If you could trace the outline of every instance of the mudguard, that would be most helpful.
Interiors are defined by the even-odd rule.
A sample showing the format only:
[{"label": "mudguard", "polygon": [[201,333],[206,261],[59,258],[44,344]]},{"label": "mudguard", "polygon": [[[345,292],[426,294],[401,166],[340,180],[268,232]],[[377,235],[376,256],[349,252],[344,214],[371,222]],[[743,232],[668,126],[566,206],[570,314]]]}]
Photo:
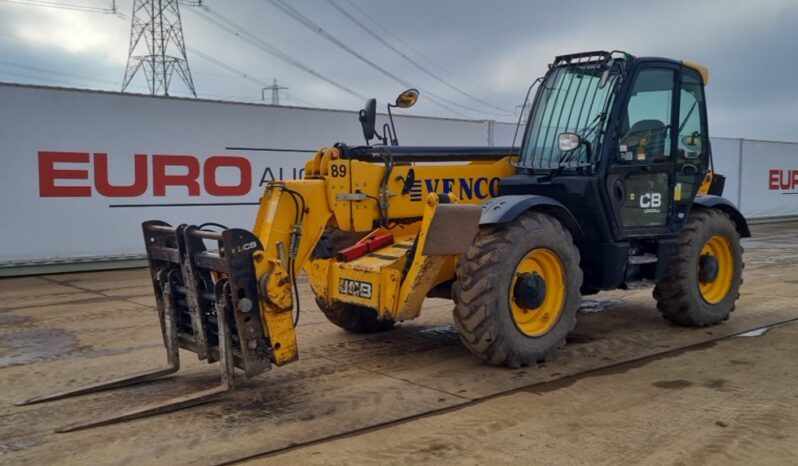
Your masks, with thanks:
[{"label": "mudguard", "polygon": [[736,224],[736,228],[741,237],[752,237],[746,219],[732,202],[722,197],[715,195],[700,195],[695,197],[694,204],[707,208],[716,208],[728,214]]},{"label": "mudguard", "polygon": [[550,197],[537,195],[506,195],[491,199],[482,204],[482,211],[480,219],[480,225],[487,225],[508,223],[512,221],[524,212],[531,209],[543,211],[555,217],[576,237],[583,237],[584,233],[581,227],[571,212],[560,202]]}]

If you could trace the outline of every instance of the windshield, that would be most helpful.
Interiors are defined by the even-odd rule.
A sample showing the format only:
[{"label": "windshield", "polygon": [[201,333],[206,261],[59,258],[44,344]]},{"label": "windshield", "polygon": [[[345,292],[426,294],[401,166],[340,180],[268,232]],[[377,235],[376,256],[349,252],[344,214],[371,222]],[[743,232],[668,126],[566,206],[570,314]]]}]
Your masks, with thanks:
[{"label": "windshield", "polygon": [[[551,69],[538,90],[534,106],[532,110],[522,155],[519,166],[535,169],[553,169],[561,166],[568,167],[582,166],[589,162],[595,163],[597,149],[605,118],[601,115],[609,106],[619,73],[619,67],[612,64],[606,85],[599,89],[599,83],[607,63],[605,60],[579,61],[555,67]],[[589,143],[565,155],[558,148],[558,135],[564,132],[576,133]],[[592,149],[592,160],[587,161],[588,144]]]}]

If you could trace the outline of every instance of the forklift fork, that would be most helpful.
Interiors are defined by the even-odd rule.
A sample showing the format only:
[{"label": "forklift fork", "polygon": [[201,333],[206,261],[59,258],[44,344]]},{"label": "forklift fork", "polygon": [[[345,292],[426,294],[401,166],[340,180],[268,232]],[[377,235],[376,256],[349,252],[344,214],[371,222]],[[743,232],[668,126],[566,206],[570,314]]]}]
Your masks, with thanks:
[{"label": "forklift fork", "polygon": [[[221,383],[215,387],[92,420],[80,422],[57,428],[56,432],[70,432],[173,411],[213,401],[219,395],[232,390],[235,385],[235,367],[242,368],[249,377],[270,369],[270,351],[262,332],[257,309],[257,290],[252,269],[251,254],[260,249],[258,241],[255,247],[241,248],[240,243],[252,244],[252,235],[243,230],[226,230],[222,232],[211,232],[184,225],[174,228],[164,222],[144,222],[143,227],[168,367],[53,394],[40,396],[17,402],[18,406],[34,404],[124,387],[154,380],[178,371],[180,366],[179,347],[195,352],[200,360],[220,363]],[[218,240],[219,252],[214,254],[205,249],[202,239]],[[234,335],[239,345],[234,346]]]}]

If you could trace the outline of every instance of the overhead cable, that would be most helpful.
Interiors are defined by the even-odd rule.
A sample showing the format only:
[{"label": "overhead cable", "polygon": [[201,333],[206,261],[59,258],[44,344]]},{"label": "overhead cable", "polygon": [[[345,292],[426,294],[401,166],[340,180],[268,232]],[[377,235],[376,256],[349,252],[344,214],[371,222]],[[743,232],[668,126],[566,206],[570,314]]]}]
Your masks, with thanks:
[{"label": "overhead cable", "polygon": [[510,114],[507,110],[492,104],[473,95],[463,90],[452,84],[425,66],[408,56],[379,34],[374,31],[341,6],[334,0],[327,0],[330,5],[347,18],[358,26],[375,39],[411,64],[442,84],[472,100],[499,111],[505,114]]}]

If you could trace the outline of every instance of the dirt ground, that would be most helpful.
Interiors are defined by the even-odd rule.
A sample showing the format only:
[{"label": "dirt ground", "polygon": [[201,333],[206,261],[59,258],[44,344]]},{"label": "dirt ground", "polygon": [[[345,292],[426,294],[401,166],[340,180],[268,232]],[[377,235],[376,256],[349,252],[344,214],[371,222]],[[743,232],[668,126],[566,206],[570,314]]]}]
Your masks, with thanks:
[{"label": "dirt ground", "polygon": [[446,464],[469,465],[496,464],[595,464],[772,465],[798,464],[798,357],[798,325],[791,324],[755,337],[735,337],[702,347],[555,382],[539,385],[448,412],[353,436],[309,446],[251,461],[251,465]]},{"label": "dirt ground", "polygon": [[25,407],[13,406],[16,400],[105,380],[164,365],[164,355],[147,272],[143,269],[0,279],[0,464],[215,464],[248,459],[265,462],[326,464],[434,462],[438,463],[497,462],[694,464],[699,463],[796,463],[798,364],[795,359],[798,325],[783,325],[759,337],[718,339],[798,317],[798,223],[754,226],[755,239],[745,241],[745,284],[732,319],[711,329],[684,329],[671,326],[658,315],[649,289],[587,296],[575,330],[555,360],[544,365],[513,370],[484,366],[461,346],[451,320],[451,302],[429,299],[420,318],[383,335],[350,335],[327,322],[312,303],[307,286],[301,300],[305,304],[299,328],[300,361],[252,379],[239,378],[239,389],[210,404],[168,414],[74,433],[54,434],[55,427],[211,387],[218,382],[218,368],[197,361],[190,353],[182,353],[184,367],[177,376],[125,389]]}]

